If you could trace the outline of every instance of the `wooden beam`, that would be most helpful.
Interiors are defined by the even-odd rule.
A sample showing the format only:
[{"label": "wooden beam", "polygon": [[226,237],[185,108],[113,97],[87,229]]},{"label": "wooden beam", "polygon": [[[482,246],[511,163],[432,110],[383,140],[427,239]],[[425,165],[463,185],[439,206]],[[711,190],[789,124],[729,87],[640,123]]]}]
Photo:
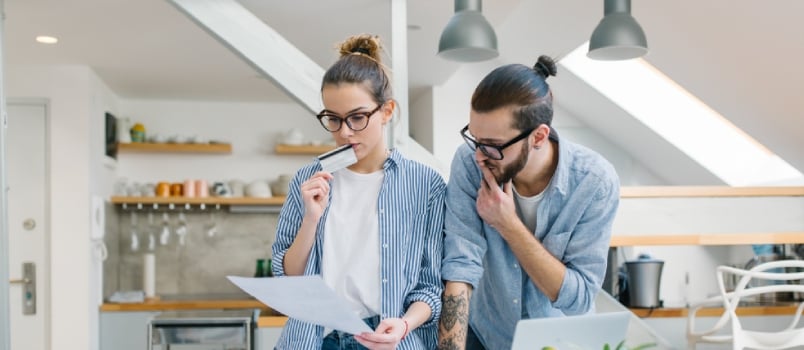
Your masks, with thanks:
[{"label": "wooden beam", "polygon": [[320,100],[320,85],[325,71],[321,67],[273,29],[267,25],[235,0],[169,0],[181,11],[252,66],[312,113],[317,113],[322,109]]}]

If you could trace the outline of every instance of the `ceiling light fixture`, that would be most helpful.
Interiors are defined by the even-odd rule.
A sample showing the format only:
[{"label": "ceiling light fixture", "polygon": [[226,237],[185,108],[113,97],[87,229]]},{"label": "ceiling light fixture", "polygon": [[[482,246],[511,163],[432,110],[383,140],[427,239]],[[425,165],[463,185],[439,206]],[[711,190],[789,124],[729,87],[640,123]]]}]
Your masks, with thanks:
[{"label": "ceiling light fixture", "polygon": [[498,56],[496,35],[493,28],[481,13],[481,0],[454,0],[455,15],[448,22],[440,37],[438,55],[448,60],[463,62],[476,62],[491,59]]},{"label": "ceiling light fixture", "polygon": [[631,0],[604,0],[604,17],[595,29],[589,43],[588,57],[597,60],[623,60],[641,57],[648,52],[647,41],[643,30],[631,14]]},{"label": "ceiling light fixture", "polygon": [[58,38],[50,36],[46,36],[42,35],[36,37],[36,41],[40,43],[47,44],[54,44],[58,42]]}]

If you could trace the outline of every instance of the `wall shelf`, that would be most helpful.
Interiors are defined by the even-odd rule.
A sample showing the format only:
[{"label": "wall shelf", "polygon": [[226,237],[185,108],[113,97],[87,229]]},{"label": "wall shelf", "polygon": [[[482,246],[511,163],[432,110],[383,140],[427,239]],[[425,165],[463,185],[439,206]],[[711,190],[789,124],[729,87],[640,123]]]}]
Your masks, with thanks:
[{"label": "wall shelf", "polygon": [[[788,305],[749,306],[739,306],[736,310],[737,315],[742,316],[766,316],[789,315],[795,315],[797,308],[797,304],[790,304]],[[641,318],[661,318],[688,317],[689,313],[689,308],[656,308],[652,309],[642,308],[631,308],[630,310],[637,316]],[[725,310],[721,307],[713,307],[711,308],[702,308],[695,314],[699,317],[720,317]]]},{"label": "wall shelf", "polygon": [[612,235],[610,243],[610,247],[633,246],[679,245],[739,245],[762,244],[783,244],[804,243],[804,232],[787,232],[753,233],[721,233],[699,234],[647,235]]},{"label": "wall shelf", "polygon": [[229,143],[211,143],[213,144],[203,143],[194,144],[186,143],[118,143],[118,152],[136,153],[134,152],[145,153],[201,153],[224,154],[228,154],[232,152],[232,145]]},{"label": "wall shelf", "polygon": [[140,204],[145,205],[162,204],[167,205],[171,204],[178,205],[190,204],[191,205],[198,205],[202,204],[209,205],[251,205],[255,206],[260,205],[266,205],[281,206],[285,200],[284,196],[269,197],[265,198],[247,197],[208,197],[202,198],[180,197],[142,197],[120,196],[114,196],[110,199],[112,204],[117,204],[136,205]]},{"label": "wall shelf", "polygon": [[275,154],[300,155],[318,155],[330,151],[336,147],[332,145],[298,145],[276,144],[275,149]]}]

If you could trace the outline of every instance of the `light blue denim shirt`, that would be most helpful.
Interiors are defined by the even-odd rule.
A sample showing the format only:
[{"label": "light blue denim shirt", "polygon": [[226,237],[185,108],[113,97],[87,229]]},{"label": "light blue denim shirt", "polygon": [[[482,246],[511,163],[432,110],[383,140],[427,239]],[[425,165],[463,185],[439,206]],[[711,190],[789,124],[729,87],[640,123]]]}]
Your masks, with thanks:
[{"label": "light blue denim shirt", "polygon": [[[409,334],[399,345],[398,349],[435,349],[437,340],[437,322],[441,309],[441,297],[443,286],[440,271],[442,254],[445,183],[443,179],[435,170],[415,161],[404,158],[398,151],[393,150],[382,168],[385,174],[378,198],[377,211],[365,215],[378,215],[380,246],[365,249],[378,249],[380,253],[381,295],[381,318],[402,317],[410,304],[419,300],[430,306],[432,313],[429,320]],[[298,171],[290,183],[288,195],[279,216],[272,258],[272,269],[277,278],[285,275],[283,262],[286,253],[296,236],[304,214],[304,206],[300,192],[300,185],[322,168],[317,160]],[[277,344],[276,349],[321,349],[323,335],[323,327],[291,318],[287,322]],[[316,236],[303,275],[321,274],[324,229],[329,207],[324,212],[316,229]]]},{"label": "light blue denim shirt", "polygon": [[[612,224],[619,202],[619,179],[612,165],[598,154],[580,145],[560,139],[558,166],[538,208],[535,235],[550,253],[565,264],[567,268],[557,299],[553,302],[534,285],[499,232],[482,221],[476,210],[477,193],[482,175],[476,163],[474,151],[465,144],[457,150],[451,166],[451,175],[447,188],[447,207],[445,222],[444,260],[442,266],[442,278],[446,281],[459,281],[471,284],[474,290],[470,302],[469,321],[472,329],[488,349],[510,349],[516,324],[522,317],[533,318],[583,314],[593,309],[595,297],[601,286],[605,272]],[[558,142],[558,135],[551,132],[551,137]]]}]

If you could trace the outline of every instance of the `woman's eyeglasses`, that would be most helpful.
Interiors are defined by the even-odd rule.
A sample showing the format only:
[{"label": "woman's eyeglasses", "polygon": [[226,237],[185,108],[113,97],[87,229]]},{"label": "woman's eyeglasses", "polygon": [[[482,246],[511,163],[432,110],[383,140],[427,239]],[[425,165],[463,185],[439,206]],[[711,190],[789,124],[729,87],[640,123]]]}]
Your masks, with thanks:
[{"label": "woman's eyeglasses", "polygon": [[316,117],[324,128],[328,131],[335,132],[340,130],[344,122],[345,122],[348,128],[354,131],[359,131],[363,130],[367,127],[370,117],[376,113],[384,104],[379,104],[374,110],[367,112],[358,112],[352,113],[343,118],[331,112],[326,111],[319,113]]},{"label": "woman's eyeglasses", "polygon": [[481,143],[477,141],[468,134],[468,125],[466,125],[460,132],[466,143],[474,150],[479,148],[484,155],[493,160],[503,160],[503,150],[513,144],[527,137],[536,128],[528,129],[509,141],[501,145],[493,145]]}]

